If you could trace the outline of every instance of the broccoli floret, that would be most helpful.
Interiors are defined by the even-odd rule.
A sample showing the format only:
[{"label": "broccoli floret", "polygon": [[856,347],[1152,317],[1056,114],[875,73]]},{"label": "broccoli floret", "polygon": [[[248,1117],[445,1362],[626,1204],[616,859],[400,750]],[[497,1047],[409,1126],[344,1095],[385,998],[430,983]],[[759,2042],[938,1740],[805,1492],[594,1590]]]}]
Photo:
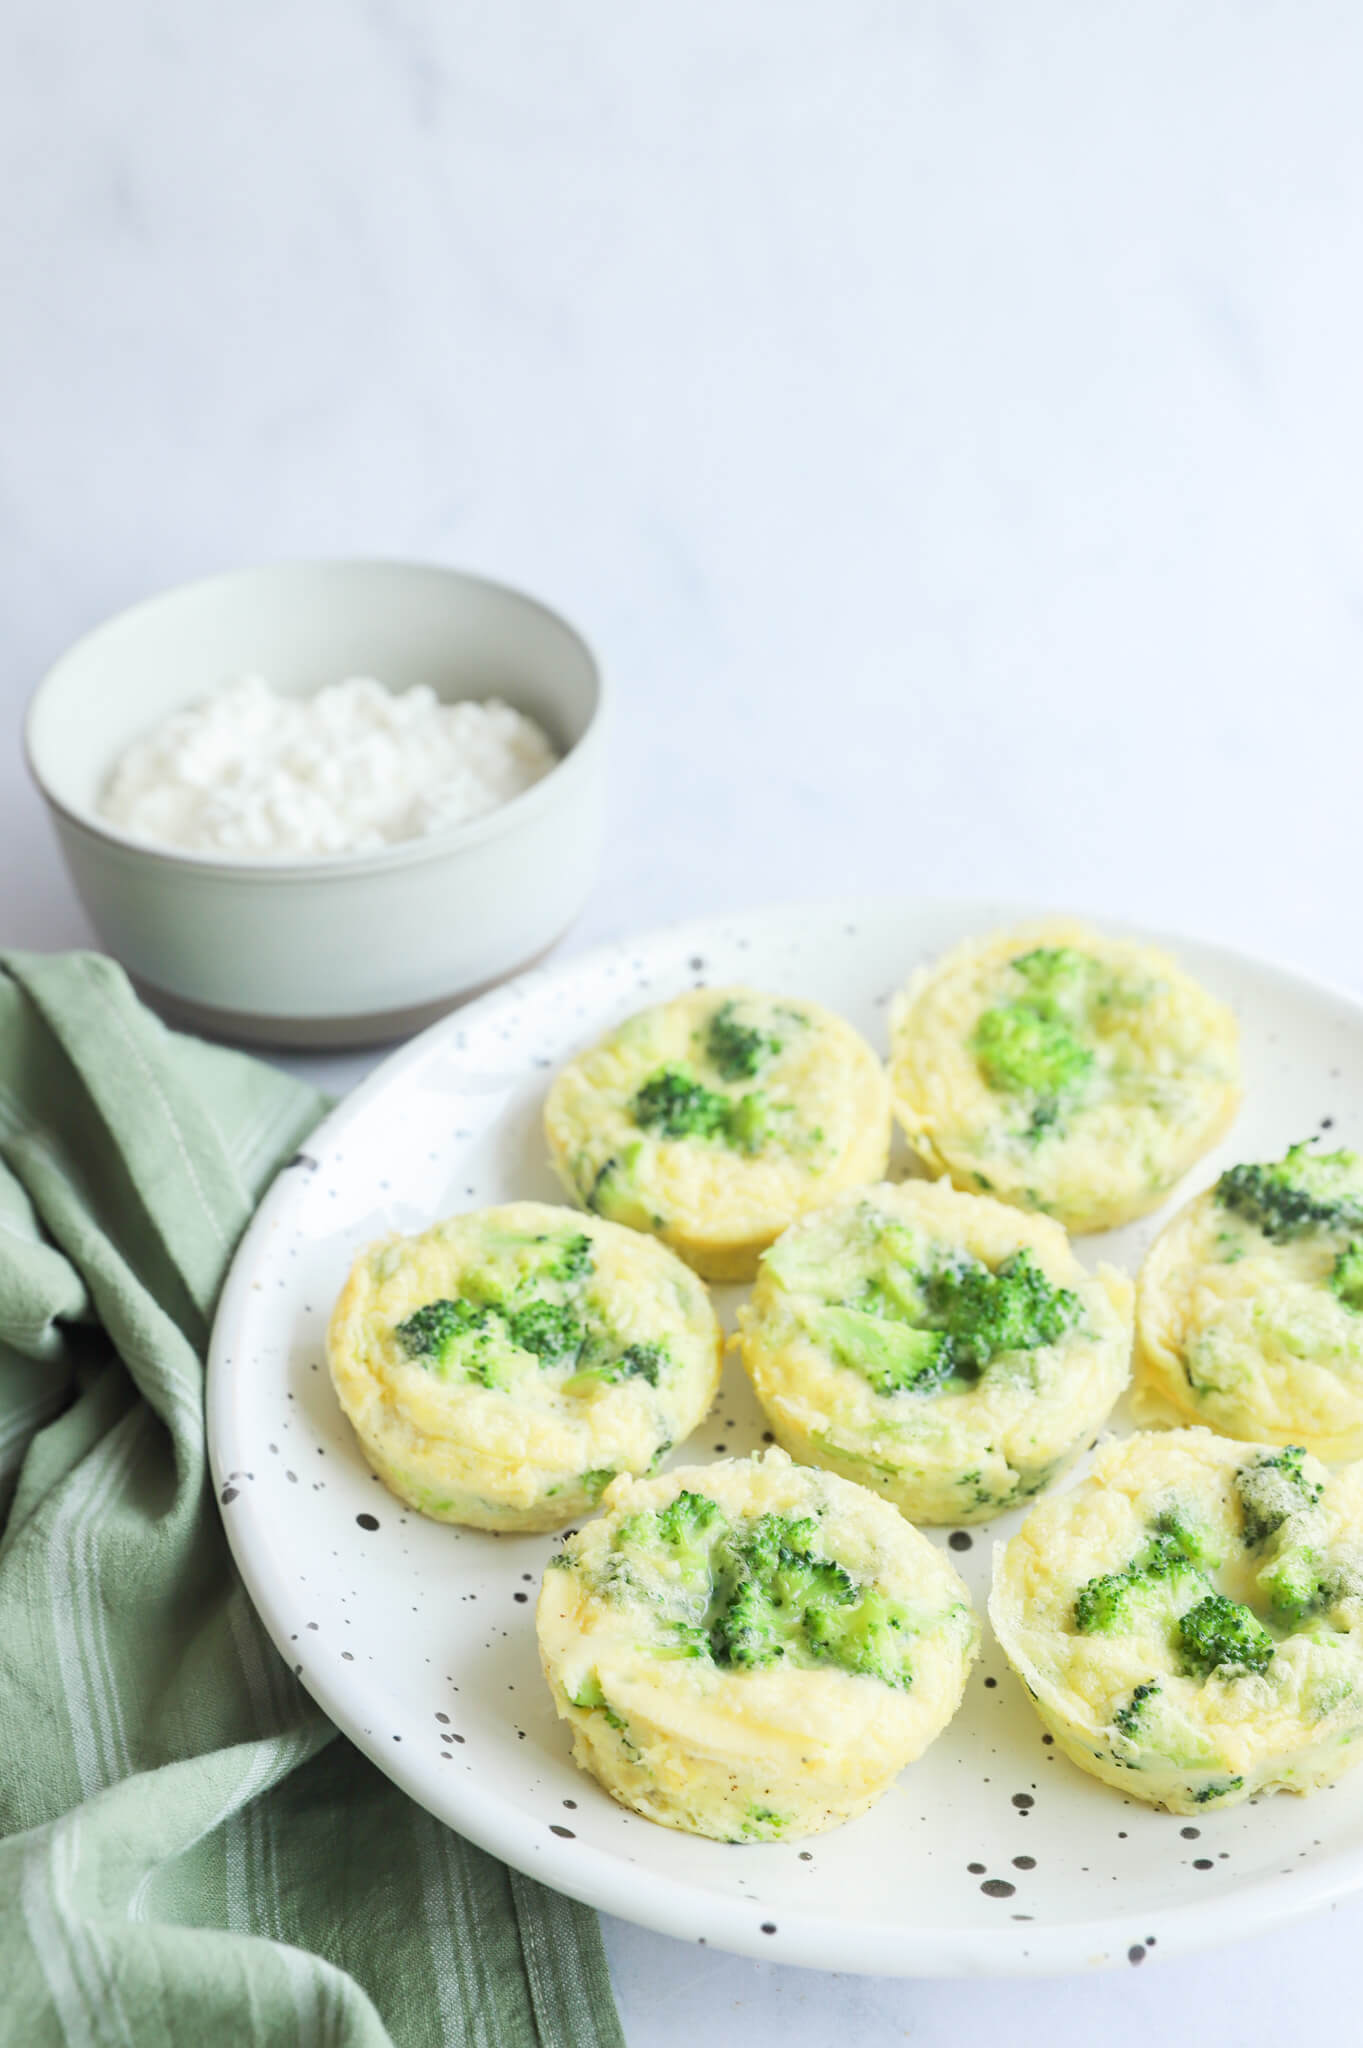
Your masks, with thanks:
[{"label": "broccoli floret", "polygon": [[753,1804],[746,1811],[741,1839],[772,1840],[780,1837],[789,1823],[789,1817],[769,1808]]},{"label": "broccoli floret", "polygon": [[655,1129],[668,1138],[694,1137],[711,1138],[723,1134],[733,1107],[728,1097],[710,1090],[678,1067],[658,1071],[640,1088],[633,1099],[632,1112],[635,1122],[643,1129]]},{"label": "broccoli floret", "polygon": [[678,1494],[656,1517],[658,1538],[689,1569],[708,1563],[715,1538],[722,1530],[725,1518],[718,1504],[707,1495],[685,1490]]},{"label": "broccoli floret", "polygon": [[1269,1603],[1274,1617],[1285,1624],[1298,1622],[1329,1604],[1330,1594],[1322,1575],[1322,1553],[1312,1545],[1293,1545],[1283,1551],[1258,1575],[1257,1586]]},{"label": "broccoli floret", "polygon": [[980,1017],[971,1044],[985,1081],[998,1093],[1029,1094],[1055,1104],[1073,1094],[1094,1064],[1094,1055],[1065,1023],[1047,1018],[1025,1002],[988,1008]]},{"label": "broccoli floret", "polygon": [[1145,1618],[1140,1609],[1148,1609],[1152,1595],[1166,1602],[1194,1590],[1205,1590],[1206,1581],[1176,1537],[1156,1531],[1136,1559],[1121,1572],[1102,1575],[1087,1582],[1075,1597],[1075,1628],[1082,1633],[1110,1633],[1138,1628]]},{"label": "broccoli floret", "polygon": [[1258,1548],[1288,1520],[1316,1503],[1322,1494],[1322,1483],[1312,1481],[1303,1471],[1304,1447],[1294,1445],[1251,1462],[1236,1472],[1235,1485],[1240,1500],[1246,1545]]},{"label": "broccoli floret", "polygon": [[616,1468],[592,1468],[582,1474],[580,1483],[591,1501],[597,1502],[606,1488],[616,1476]]},{"label": "broccoli floret", "polygon": [[1032,1098],[1026,1135],[1035,1141],[1062,1121],[1062,1108],[1079,1092],[1095,1064],[1095,1054],[1075,1029],[1086,1021],[1092,962],[1071,948],[1040,948],[1018,957],[1011,964],[1026,987],[1019,999],[988,1008],[979,1018],[970,1043],[982,1076],[995,1092]]},{"label": "broccoli floret", "polygon": [[395,1334],[408,1357],[438,1366],[444,1366],[457,1339],[474,1332],[486,1332],[492,1324],[493,1312],[488,1306],[474,1304],[465,1300],[438,1299],[422,1306],[395,1326]]},{"label": "broccoli floret", "polygon": [[1355,1313],[1363,1313],[1363,1245],[1352,1241],[1336,1258],[1329,1280],[1330,1288],[1345,1307]]},{"label": "broccoli floret", "polygon": [[559,1248],[557,1257],[544,1270],[544,1277],[571,1285],[590,1275],[594,1269],[591,1241],[586,1234],[578,1234],[564,1241]]},{"label": "broccoli floret", "polygon": [[1198,1560],[1196,1541],[1172,1516],[1160,1516],[1154,1526],[1152,1535],[1135,1562],[1134,1569],[1145,1582],[1152,1584],[1170,1581],[1182,1581],[1190,1575],[1197,1576],[1195,1568]]},{"label": "broccoli floret", "polygon": [[593,1670],[585,1678],[576,1695],[568,1694],[571,1705],[583,1710],[599,1710],[607,1724],[619,1733],[626,1729],[625,1720],[613,1709],[602,1688],[598,1671]]},{"label": "broccoli floret", "polygon": [[610,1197],[610,1181],[619,1172],[620,1160],[612,1155],[606,1159],[597,1171],[585,1196],[586,1206],[595,1213],[606,1214],[606,1205]]},{"label": "broccoli floret", "polygon": [[642,1512],[623,1523],[616,1536],[617,1565],[610,1575],[612,1588],[645,1595],[668,1622],[669,1640],[655,1654],[671,1657],[709,1656],[721,1669],[756,1670],[786,1658],[803,1665],[830,1664],[904,1688],[912,1682],[906,1646],[912,1632],[908,1617],[873,1589],[861,1588],[840,1564],[818,1554],[819,1523],[813,1518],[769,1514],[732,1526],[710,1497],[683,1491],[661,1513]]},{"label": "broccoli floret", "polygon": [[668,1138],[720,1139],[748,1155],[760,1151],[772,1132],[772,1110],[761,1091],[750,1092],[735,1100],[709,1089],[681,1069],[662,1069],[645,1083],[635,1095],[630,1109],[639,1127],[656,1131]]},{"label": "broccoli floret", "polygon": [[1276,1652],[1272,1636],[1247,1607],[1218,1593],[1209,1594],[1180,1617],[1176,1629],[1178,1642],[1192,1671],[1204,1677],[1217,1668],[1255,1673],[1265,1670]]},{"label": "broccoli floret", "polygon": [[772,1112],[765,1096],[759,1090],[744,1094],[736,1103],[731,1104],[723,1129],[723,1135],[734,1148],[751,1156],[762,1150],[772,1132]]},{"label": "broccoli floret", "polygon": [[610,1377],[617,1378],[644,1378],[649,1385],[657,1386],[661,1369],[668,1361],[666,1350],[661,1344],[637,1342],[630,1344],[621,1354]]},{"label": "broccoli floret", "polygon": [[1012,960],[1011,965],[1028,986],[1027,1005],[1049,1020],[1072,1015],[1083,1006],[1088,993],[1092,963],[1087,956],[1071,948],[1037,948]]},{"label": "broccoli floret", "polygon": [[593,1669],[583,1680],[576,1694],[569,1693],[568,1698],[572,1705],[583,1710],[593,1710],[604,1706],[605,1700],[598,1673]]},{"label": "broccoli floret", "polygon": [[1138,1685],[1123,1706],[1112,1715],[1113,1726],[1126,1737],[1135,1740],[1140,1732],[1145,1710],[1150,1700],[1159,1695],[1161,1688],[1157,1681],[1149,1680]]},{"label": "broccoli floret", "polygon": [[563,1392],[570,1395],[584,1392],[594,1386],[631,1378],[643,1378],[649,1385],[658,1386],[660,1373],[671,1363],[665,1346],[658,1343],[637,1342],[628,1345],[621,1353],[594,1357],[579,1369],[563,1387]]},{"label": "broccoli floret", "polygon": [[819,1337],[829,1345],[839,1361],[861,1373],[878,1395],[932,1392],[950,1377],[953,1368],[950,1339],[944,1334],[918,1328],[908,1323],[837,1304],[819,1311],[814,1326]]},{"label": "broccoli floret", "polygon": [[805,1622],[811,1648],[821,1659],[853,1673],[873,1676],[896,1688],[907,1688],[913,1678],[903,1632],[905,1624],[902,1612],[876,1591],[866,1591],[850,1602],[840,1600],[827,1604],[814,1600],[805,1610]]},{"label": "broccoli floret", "polygon": [[924,1289],[929,1321],[941,1327],[949,1338],[954,1366],[981,1370],[996,1353],[1054,1345],[1078,1322],[1083,1311],[1079,1297],[1071,1291],[1053,1286],[1025,1247],[992,1271],[978,1260],[940,1268],[925,1278]]},{"label": "broccoli floret", "polygon": [[712,1652],[716,1662],[752,1668],[803,1651],[810,1659],[902,1687],[910,1683],[902,1614],[874,1590],[860,1590],[842,1566],[812,1553],[818,1530],[813,1520],[764,1515],[733,1540],[733,1592],[711,1627]]},{"label": "broccoli floret", "polygon": [[737,1016],[735,1003],[731,1000],[721,1005],[711,1018],[706,1037],[706,1053],[709,1060],[723,1078],[730,1081],[752,1078],[768,1060],[781,1050],[782,1041],[774,1035],[741,1023]]},{"label": "broccoli floret", "polygon": [[586,1339],[586,1329],[570,1306],[535,1298],[507,1316],[508,1333],[514,1346],[537,1356],[543,1366],[577,1359]]},{"label": "broccoli floret", "polygon": [[1077,1594],[1075,1604],[1075,1628],[1080,1633],[1109,1633],[1130,1624],[1131,1596],[1136,1583],[1130,1571],[1101,1575],[1087,1582]]},{"label": "broccoli floret", "polygon": [[1223,1562],[1220,1550],[1205,1528],[1195,1526],[1188,1522],[1178,1507],[1171,1505],[1160,1510],[1155,1516],[1151,1525],[1155,1535],[1173,1545],[1184,1558],[1205,1569],[1215,1569]]},{"label": "broccoli floret", "polygon": [[1244,1164],[1232,1167],[1219,1178],[1214,1191],[1218,1203],[1256,1225],[1271,1241],[1280,1242],[1315,1231],[1354,1231],[1363,1229],[1363,1201],[1347,1184],[1357,1176],[1358,1156],[1343,1150],[1328,1154],[1311,1153],[1314,1137],[1292,1146],[1281,1162]]},{"label": "broccoli floret", "polygon": [[852,1302],[820,1309],[810,1325],[816,1336],[883,1395],[932,1392],[954,1376],[975,1377],[998,1353],[1030,1350],[1057,1343],[1082,1317],[1082,1303],[1074,1292],[1053,1286],[1026,1248],[1005,1260],[996,1270],[968,1256],[924,1273],[887,1262]]},{"label": "broccoli floret", "polygon": [[810,1547],[818,1538],[818,1523],[813,1517],[792,1517],[769,1513],[754,1519],[736,1537],[746,1568],[763,1576],[770,1576],[782,1565],[807,1559]]},{"label": "broccoli floret", "polygon": [[1242,1775],[1229,1778],[1214,1780],[1197,1790],[1193,1795],[1195,1804],[1206,1804],[1240,1789],[1244,1781]]},{"label": "broccoli floret", "polygon": [[660,1611],[676,1633],[694,1634],[705,1623],[713,1589],[714,1550],[728,1526],[719,1506],[706,1495],[683,1490],[660,1512],[643,1510],[625,1519],[616,1531],[612,1555],[604,1575],[609,1592],[635,1598],[644,1597]]},{"label": "broccoli floret", "polygon": [[711,1624],[710,1633],[711,1652],[716,1664],[747,1669],[758,1668],[784,1656],[785,1646],[781,1639],[778,1619],[768,1592],[756,1578],[747,1578],[735,1586],[727,1603]]}]

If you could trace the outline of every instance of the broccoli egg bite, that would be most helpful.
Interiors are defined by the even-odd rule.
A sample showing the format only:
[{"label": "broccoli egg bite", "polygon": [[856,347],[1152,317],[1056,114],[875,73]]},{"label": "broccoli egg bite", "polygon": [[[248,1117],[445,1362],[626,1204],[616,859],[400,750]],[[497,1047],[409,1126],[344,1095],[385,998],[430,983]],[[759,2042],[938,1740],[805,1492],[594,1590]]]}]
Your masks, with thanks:
[{"label": "broccoli egg bite", "polygon": [[883,1174],[888,1158],[891,1122],[887,1081],[873,1051],[847,1022],[811,1002],[781,999],[742,988],[698,989],[632,1016],[557,1076],[545,1106],[545,1131],[554,1165],[569,1191],[590,1210],[661,1238],[709,1280],[750,1280],[759,1254],[790,1221],[846,1186]]},{"label": "broccoli egg bite", "polygon": [[985,1520],[1039,1491],[1065,1468],[1103,1422],[1126,1385],[1131,1344],[1131,1284],[1109,1267],[1092,1277],[1078,1263],[1059,1224],[937,1181],[857,1189],[791,1227],[763,1257],[751,1301],[738,1311],[741,1357],[778,1442],[802,1462],[830,1468],[879,1492],[914,1522],[963,1524]]},{"label": "broccoli egg bite", "polygon": [[1239,1444],[1197,1428],[1141,1434],[1106,1446],[1081,1484],[1032,1510],[1016,1536],[996,1554],[990,1616],[1001,1644],[1057,1743],[1078,1766],[1131,1796],[1184,1814],[1231,1804],[1271,1790],[1308,1791],[1333,1781],[1363,1753],[1363,1464],[1331,1475],[1301,1448]]},{"label": "broccoli egg bite", "polygon": [[914,978],[892,1010],[891,1081],[895,1110],[912,1145],[934,1170],[947,1173],[956,1185],[1050,1214],[1075,1233],[1113,1228],[1156,1207],[1192,1163],[1221,1138],[1236,1113],[1242,1092],[1237,1027],[1231,1011],[1152,947],[1104,936],[1073,922],[1055,922],[966,943]]},{"label": "broccoli egg bite", "polygon": [[523,1202],[448,1218],[417,1237],[394,1237],[370,1247],[358,1257],[331,1319],[326,1348],[335,1389],[372,1468],[394,1493],[431,1518],[495,1530],[548,1530],[593,1507],[617,1473],[645,1473],[699,1424],[715,1396],[722,1360],[722,1337],[705,1289],[671,1252],[634,1232],[559,1207]]},{"label": "broccoli egg bite", "polygon": [[1179,1414],[1239,1439],[1298,1444],[1330,1462],[1363,1456],[1363,1160],[1351,1152],[1312,1153],[1309,1143],[1292,1147],[1279,1162],[1236,1165],[1176,1215],[1153,1245],[1139,1277],[1137,1295],[1138,1401],[1166,1403]]},{"label": "broccoli egg bite", "polygon": [[947,1725],[960,1701],[979,1635],[965,1586],[946,1558],[881,1500],[843,1479],[794,1466],[779,1449],[758,1457],[678,1470],[650,1481],[617,1481],[604,1497],[608,1513],[571,1537],[546,1571],[536,1613],[541,1657],[558,1713],[573,1728],[573,1758],[625,1806],[664,1825],[728,1841],[790,1839],[832,1828],[870,1806]]}]

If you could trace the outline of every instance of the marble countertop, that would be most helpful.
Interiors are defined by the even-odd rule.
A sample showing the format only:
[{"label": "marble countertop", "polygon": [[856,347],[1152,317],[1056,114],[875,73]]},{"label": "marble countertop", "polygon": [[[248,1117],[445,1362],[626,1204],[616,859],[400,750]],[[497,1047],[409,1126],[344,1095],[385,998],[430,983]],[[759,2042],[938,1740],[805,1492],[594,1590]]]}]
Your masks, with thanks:
[{"label": "marble countertop", "polygon": [[[618,686],[611,861],[567,948],[729,904],[863,891],[1012,895],[1202,933],[1270,953],[1363,993],[1357,905],[1363,741],[1363,379],[1363,133],[1356,116],[1363,15],[1319,0],[1111,9],[704,0],[682,11],[463,0],[243,0],[231,9],[162,10],[147,0],[12,0],[0,81],[7,427],[0,541],[8,566],[0,689],[0,943],[49,948],[92,942],[19,759],[19,708],[44,665],[84,628],[140,595],[208,570],[292,554],[373,552],[452,561],[535,589],[585,627]],[[1009,1984],[851,1980],[705,1954],[615,1922],[606,1931],[631,2048],[668,2048],[735,2021],[754,2048],[946,2043],[988,2028],[1027,2048],[1065,2027],[1122,2048],[1165,2038],[1260,2043],[1320,2023],[1353,1993],[1363,1903],[1265,1941],[1112,1977]],[[306,1063],[334,1087],[364,1071],[359,1058]]]}]

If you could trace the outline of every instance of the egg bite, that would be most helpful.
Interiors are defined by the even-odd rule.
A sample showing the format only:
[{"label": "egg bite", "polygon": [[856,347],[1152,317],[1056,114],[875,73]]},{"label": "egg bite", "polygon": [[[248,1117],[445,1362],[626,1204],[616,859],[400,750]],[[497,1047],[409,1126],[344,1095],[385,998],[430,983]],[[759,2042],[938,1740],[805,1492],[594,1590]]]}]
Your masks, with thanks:
[{"label": "egg bite", "polygon": [[1108,1267],[1091,1276],[1077,1261],[1059,1224],[962,1191],[943,1180],[859,1188],[792,1226],[763,1257],[752,1299],[739,1310],[739,1345],[743,1362],[778,1442],[800,1461],[829,1468],[880,1493],[913,1522],[962,1524],[986,1520],[1039,1491],[1065,1469],[1105,1420],[1127,1382],[1131,1344],[1131,1283]]},{"label": "egg bite", "polygon": [[979,1641],[965,1584],[944,1556],[875,1495],[832,1475],[797,1467],[778,1449],[757,1457],[677,1470],[652,1480],[615,1482],[605,1496],[606,1515],[571,1536],[546,1570],[536,1613],[541,1658],[558,1713],[573,1729],[573,1758],[625,1806],[663,1825],[727,1841],[791,1839],[832,1828],[870,1806],[945,1727],[957,1708]]},{"label": "egg bite", "polygon": [[888,1084],[876,1055],[849,1023],[812,1003],[735,988],[697,989],[632,1016],[556,1076],[545,1105],[545,1131],[554,1166],[573,1197],[602,1216],[659,1237],[705,1277],[716,1280],[751,1280],[759,1253],[796,1217],[846,1186],[883,1174],[888,1158],[891,1124]]},{"label": "egg bite", "polygon": [[1081,1484],[1036,1507],[996,1558],[989,1613],[1000,1642],[1055,1741],[1078,1766],[1127,1794],[1182,1814],[1232,1804],[1274,1790],[1310,1791],[1339,1777],[1363,1750],[1363,1464],[1331,1474],[1300,1447],[1249,1446],[1194,1428],[1141,1434],[1106,1446]]},{"label": "egg bite", "polygon": [[644,1474],[696,1427],[714,1400],[722,1362],[722,1337],[705,1288],[664,1246],[621,1227],[559,1207],[521,1202],[450,1217],[418,1236],[388,1238],[360,1253],[331,1318],[326,1350],[333,1383],[372,1469],[397,1496],[434,1519],[494,1530],[553,1530],[592,1508],[617,1473]]},{"label": "egg bite", "polygon": [[1299,1444],[1329,1463],[1363,1456],[1363,1159],[1350,1152],[1314,1153],[1309,1143],[1292,1147],[1280,1162],[1237,1165],[1179,1212],[1160,1235],[1145,1260],[1137,1285],[1137,1401],[1161,1404],[1236,1439]]},{"label": "egg bite", "polygon": [[1237,1024],[1230,1010],[1153,947],[1105,936],[1075,922],[1054,921],[965,943],[916,976],[892,1007],[890,1072],[895,1111],[911,1144],[933,1170],[947,1173],[956,1185],[1050,1214],[1075,1233],[1113,1228],[1156,1207],[1192,1163],[1220,1139],[1234,1118],[1242,1094]]}]

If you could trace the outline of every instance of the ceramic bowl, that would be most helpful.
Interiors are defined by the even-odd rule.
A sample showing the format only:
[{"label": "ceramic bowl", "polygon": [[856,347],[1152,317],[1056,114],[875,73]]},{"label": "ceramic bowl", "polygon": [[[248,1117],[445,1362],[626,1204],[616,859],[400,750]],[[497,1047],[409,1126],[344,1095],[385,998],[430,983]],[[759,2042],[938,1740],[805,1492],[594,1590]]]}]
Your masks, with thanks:
[{"label": "ceramic bowl", "polygon": [[[173,590],[120,614],[79,641],[43,678],[29,706],[25,734],[28,766],[49,808],[72,880],[104,943],[170,1020],[242,1041],[315,1047],[369,1044],[415,1031],[467,996],[532,962],[556,940],[586,900],[604,831],[604,685],[591,651],[571,627],[531,597],[448,568],[374,560],[283,564],[219,576]],[[498,696],[540,722],[563,756],[539,783],[485,816],[369,853],[263,862],[236,855],[190,852],[137,839],[98,816],[97,797],[112,763],[129,741],[219,683],[254,671],[283,693],[302,694],[352,675],[372,675],[396,690],[424,681],[444,700]]]}]

